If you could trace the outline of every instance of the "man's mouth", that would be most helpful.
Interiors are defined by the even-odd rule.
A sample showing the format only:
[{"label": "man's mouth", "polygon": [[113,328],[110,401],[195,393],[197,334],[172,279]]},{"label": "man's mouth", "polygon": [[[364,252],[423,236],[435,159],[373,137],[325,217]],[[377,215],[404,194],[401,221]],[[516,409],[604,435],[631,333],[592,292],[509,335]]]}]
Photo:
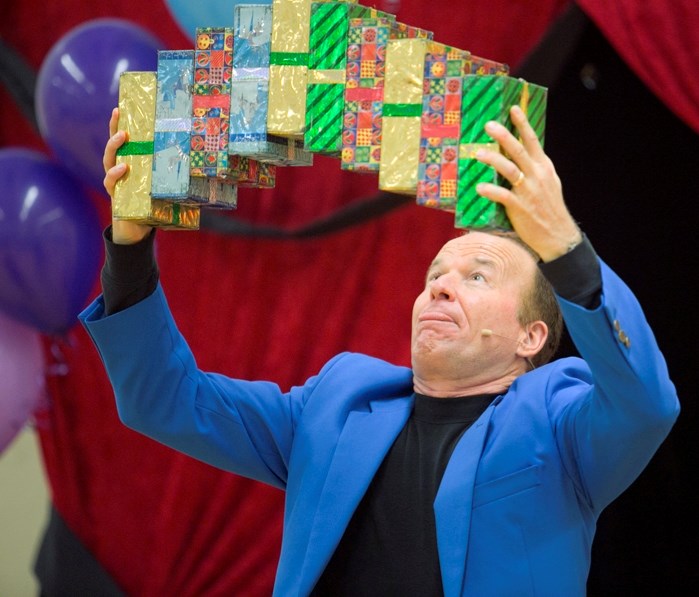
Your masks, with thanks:
[{"label": "man's mouth", "polygon": [[438,311],[425,311],[419,315],[418,320],[420,322],[442,322],[455,324],[456,323],[454,319],[445,313]]}]

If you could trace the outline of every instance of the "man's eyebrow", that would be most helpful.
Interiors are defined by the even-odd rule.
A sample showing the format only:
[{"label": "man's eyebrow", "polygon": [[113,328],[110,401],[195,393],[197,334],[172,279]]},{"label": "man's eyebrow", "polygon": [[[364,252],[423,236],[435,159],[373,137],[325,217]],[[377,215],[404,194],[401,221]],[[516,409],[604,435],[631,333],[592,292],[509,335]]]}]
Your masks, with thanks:
[{"label": "man's eyebrow", "polygon": [[442,259],[440,258],[435,258],[430,264],[426,271],[428,271],[440,265],[442,261]]},{"label": "man's eyebrow", "polygon": [[431,263],[427,269],[425,274],[425,278],[427,278],[432,270],[433,270],[439,267],[442,261],[440,258],[435,258]]},{"label": "man's eyebrow", "polygon": [[473,258],[477,264],[489,267],[494,267],[496,263],[497,262],[493,259],[488,257],[477,255]]},{"label": "man's eyebrow", "polygon": [[[476,255],[470,257],[477,266],[488,268],[495,268],[497,263],[496,260],[491,258],[487,256],[480,255]],[[425,274],[425,278],[429,277],[430,272],[441,267],[444,259],[437,257],[432,261]]]}]

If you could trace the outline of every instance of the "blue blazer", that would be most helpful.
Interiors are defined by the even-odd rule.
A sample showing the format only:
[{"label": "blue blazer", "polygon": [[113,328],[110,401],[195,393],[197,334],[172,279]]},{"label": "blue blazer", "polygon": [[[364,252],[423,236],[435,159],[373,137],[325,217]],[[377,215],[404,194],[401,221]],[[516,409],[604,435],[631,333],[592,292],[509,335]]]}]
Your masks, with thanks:
[{"label": "blue blazer", "polygon": [[[636,479],[667,435],[679,413],[679,403],[665,363],[637,301],[625,284],[602,262],[603,305],[590,311],[559,298],[568,330],[583,358],[563,358],[519,377],[504,395],[499,395],[459,441],[445,471],[434,505],[441,572],[445,596],[584,596],[598,514]],[[274,594],[283,597],[308,595],[322,572],[379,465],[412,411],[412,371],[362,354],[343,353],[330,360],[319,373],[286,393],[271,382],[237,380],[201,371],[172,318],[161,286],[148,299],[106,318],[100,296],[79,316],[98,349],[115,392],[119,415],[125,424],[171,447],[217,467],[281,488],[286,492],[283,537]]]}]

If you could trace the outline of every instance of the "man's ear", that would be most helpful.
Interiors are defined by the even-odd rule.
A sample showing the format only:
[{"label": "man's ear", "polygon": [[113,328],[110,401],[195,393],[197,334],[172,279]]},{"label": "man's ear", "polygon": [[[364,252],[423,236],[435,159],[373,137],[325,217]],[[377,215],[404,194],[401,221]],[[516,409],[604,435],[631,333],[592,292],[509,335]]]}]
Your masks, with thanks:
[{"label": "man's ear", "polygon": [[516,354],[526,359],[530,359],[540,352],[545,345],[548,335],[548,327],[545,322],[539,320],[526,324],[521,337]]}]

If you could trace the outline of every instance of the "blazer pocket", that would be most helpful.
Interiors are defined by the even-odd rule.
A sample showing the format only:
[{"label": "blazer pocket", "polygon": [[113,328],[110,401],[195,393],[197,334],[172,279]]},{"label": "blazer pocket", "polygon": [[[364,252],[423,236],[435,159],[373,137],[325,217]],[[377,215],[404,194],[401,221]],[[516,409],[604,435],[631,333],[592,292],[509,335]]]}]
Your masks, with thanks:
[{"label": "blazer pocket", "polygon": [[474,488],[473,509],[487,504],[522,492],[535,487],[541,484],[541,465],[533,465],[526,468],[496,479],[481,484],[477,484]]}]

